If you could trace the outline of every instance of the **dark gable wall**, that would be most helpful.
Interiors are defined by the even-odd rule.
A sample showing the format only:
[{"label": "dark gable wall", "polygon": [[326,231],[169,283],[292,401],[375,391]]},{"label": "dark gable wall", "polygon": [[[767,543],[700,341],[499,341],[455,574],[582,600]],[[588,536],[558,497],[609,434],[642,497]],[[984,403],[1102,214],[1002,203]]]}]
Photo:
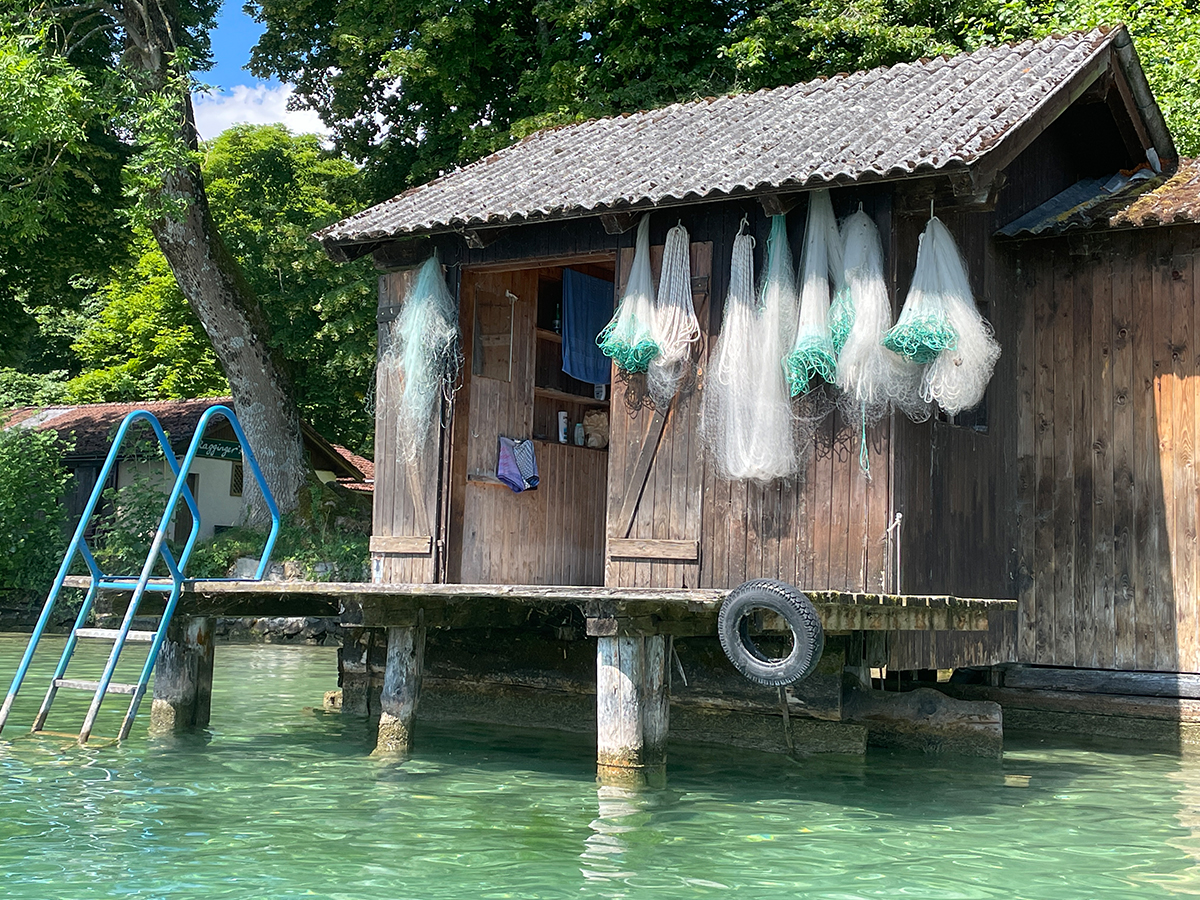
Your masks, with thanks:
[{"label": "dark gable wall", "polygon": [[[997,241],[991,236],[999,228],[1085,177],[1106,178],[1137,163],[1125,147],[1106,103],[1078,104],[1057,120],[1004,171],[1007,178],[994,210],[939,212],[964,253],[976,298],[995,330],[1003,352],[987,392],[987,432],[939,421],[916,425],[903,419],[897,424],[895,509],[903,514],[903,589],[912,593],[947,593],[969,597],[1021,597],[1033,575],[1018,556],[1018,543],[1046,523],[1026,505],[1035,476],[1030,460],[1018,454],[1019,431],[1031,426],[1024,414],[1035,400],[1027,384],[1033,365],[1074,370],[1080,364],[1068,346],[1052,361],[1034,357],[1033,294],[1047,289],[1044,273],[1029,267],[1025,244]],[[900,669],[947,666],[952,661],[983,664],[1017,657],[1017,616],[997,621],[990,633],[902,633],[892,641],[892,666]],[[928,206],[916,212],[915,185],[900,185],[892,255],[896,265],[897,304],[902,302],[912,278],[919,236],[925,226]]]}]

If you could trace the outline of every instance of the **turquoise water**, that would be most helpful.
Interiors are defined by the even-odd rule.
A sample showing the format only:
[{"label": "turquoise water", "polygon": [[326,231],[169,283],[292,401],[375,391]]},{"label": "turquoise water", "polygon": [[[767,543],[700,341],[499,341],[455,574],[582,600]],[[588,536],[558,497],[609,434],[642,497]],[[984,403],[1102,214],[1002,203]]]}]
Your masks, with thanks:
[{"label": "turquoise water", "polygon": [[[1113,744],[1012,741],[1003,761],[969,761],[874,752],[864,760],[817,757],[798,763],[776,756],[684,746],[672,747],[668,788],[639,794],[596,788],[591,740],[552,732],[509,732],[485,727],[420,724],[416,754],[404,763],[373,761],[367,731],[311,709],[335,683],[336,657],[332,649],[219,645],[211,731],[174,741],[146,738],[144,717],[125,745],[81,748],[61,739],[20,736],[40,700],[42,677],[30,682],[0,745],[0,896],[7,898],[415,898],[701,898],[705,897],[966,900],[970,898],[1157,898],[1200,894],[1200,762]],[[25,639],[0,634],[0,678],[7,685]],[[49,725],[77,728],[85,700],[72,697]],[[97,734],[112,734],[121,711],[116,697]]]}]

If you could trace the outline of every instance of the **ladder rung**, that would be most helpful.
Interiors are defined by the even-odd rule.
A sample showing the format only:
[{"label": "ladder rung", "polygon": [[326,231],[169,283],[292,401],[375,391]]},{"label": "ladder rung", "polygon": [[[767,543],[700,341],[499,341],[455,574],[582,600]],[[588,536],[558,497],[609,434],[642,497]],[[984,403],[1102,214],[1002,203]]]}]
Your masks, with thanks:
[{"label": "ladder rung", "polygon": [[[99,587],[103,589],[111,589],[127,591],[135,590],[138,583],[136,579],[126,580],[104,579],[99,582]],[[145,591],[170,592],[175,587],[172,581],[153,580],[146,585]]]},{"label": "ladder rung", "polygon": [[[94,628],[80,628],[76,630],[77,637],[113,640],[119,639],[120,629]],[[126,642],[152,642],[157,632],[147,631],[131,631],[126,634]]]},{"label": "ladder rung", "polygon": [[[99,686],[99,682],[73,679],[59,678],[53,680],[54,687],[90,691],[94,692]],[[138,685],[110,682],[105,693],[132,694],[138,690]]]}]

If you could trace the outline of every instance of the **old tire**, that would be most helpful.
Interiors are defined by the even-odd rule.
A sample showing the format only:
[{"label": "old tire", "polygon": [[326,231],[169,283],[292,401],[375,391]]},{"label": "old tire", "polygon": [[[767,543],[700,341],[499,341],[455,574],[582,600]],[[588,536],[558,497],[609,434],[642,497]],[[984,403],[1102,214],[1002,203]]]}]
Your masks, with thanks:
[{"label": "old tire", "polygon": [[[805,595],[794,587],[781,581],[762,579],[745,582],[733,590],[722,604],[718,619],[718,633],[723,650],[736,669],[749,680],[767,686],[784,686],[796,683],[809,676],[816,667],[824,648],[824,631],[815,608]],[[760,609],[773,612],[782,618],[791,631],[792,645],[790,653],[782,657],[769,657],[762,652],[751,637],[749,629],[751,617]]]}]

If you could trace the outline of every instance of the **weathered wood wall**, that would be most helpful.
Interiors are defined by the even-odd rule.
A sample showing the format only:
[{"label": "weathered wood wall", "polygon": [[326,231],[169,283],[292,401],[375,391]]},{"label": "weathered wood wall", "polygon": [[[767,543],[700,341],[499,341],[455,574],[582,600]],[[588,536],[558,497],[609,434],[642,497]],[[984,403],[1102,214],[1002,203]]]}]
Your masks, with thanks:
[{"label": "weathered wood wall", "polygon": [[[375,401],[376,407],[375,474],[373,498],[372,574],[376,582],[428,583],[437,581],[438,543],[440,525],[438,489],[441,467],[442,430],[437,428],[417,467],[404,460],[397,450],[396,404],[401,383],[398,373],[382,360],[377,368]],[[405,293],[416,274],[415,268],[383,275],[379,278],[379,345],[382,355]]]},{"label": "weathered wood wall", "polygon": [[1200,561],[1196,539],[1200,497],[1194,450],[1200,410],[1195,334],[1200,326],[1200,228],[1176,226],[1020,243],[1020,261],[1031,312],[1022,337],[1028,344],[1027,363],[1020,371],[1021,406],[1018,451],[1021,474],[1019,561],[1021,573],[1019,659],[1033,663],[1096,668],[1200,672],[1200,619],[1196,591]]},{"label": "weathered wood wall", "polygon": [[[750,578],[776,578],[811,589],[879,590],[883,573],[891,484],[890,423],[882,423],[868,431],[871,478],[859,470],[859,429],[834,413],[818,424],[802,475],[767,487],[718,480],[698,438],[699,394],[684,395],[662,424],[651,410],[623,404],[619,387],[612,408],[614,443],[609,467],[609,560],[606,585],[732,587]],[[692,236],[693,297],[705,332],[699,358],[701,386],[707,356],[719,334],[734,239],[744,214],[756,239],[756,271],[761,271],[770,223],[757,202],[715,204],[681,220]],[[889,191],[834,192],[838,213],[847,214],[862,201],[881,229],[887,247],[890,224]],[[807,211],[803,202],[789,214],[789,230],[797,261]],[[661,437],[647,473],[641,449],[647,435],[660,433]],[[630,482],[636,486],[645,476],[645,488],[631,518],[625,498]],[[662,216],[651,232],[658,245],[678,217]],[[626,274],[632,261],[632,246],[622,247],[618,271]],[[625,556],[614,556],[614,542],[627,536],[644,543],[623,545]]]}]

